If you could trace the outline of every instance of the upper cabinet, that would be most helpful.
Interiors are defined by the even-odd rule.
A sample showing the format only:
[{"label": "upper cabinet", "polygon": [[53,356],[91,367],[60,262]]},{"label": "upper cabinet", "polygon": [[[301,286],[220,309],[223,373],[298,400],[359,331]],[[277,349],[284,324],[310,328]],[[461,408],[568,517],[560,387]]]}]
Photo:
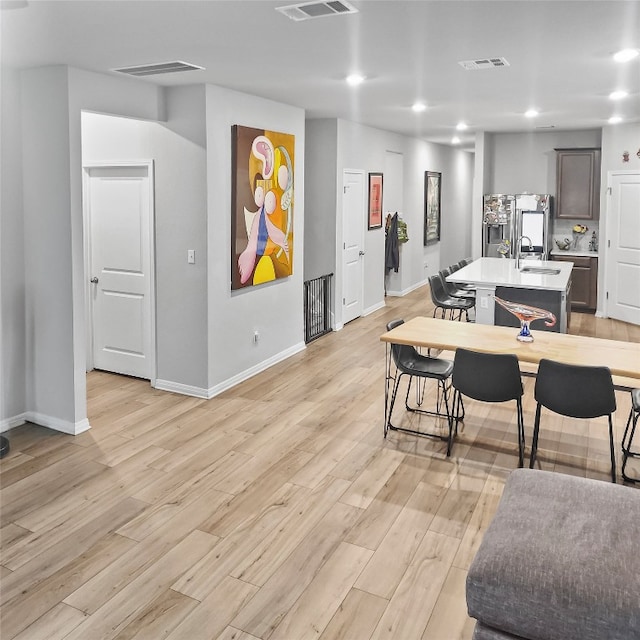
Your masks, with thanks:
[{"label": "upper cabinet", "polygon": [[557,177],[556,218],[563,218],[593,220],[598,219],[599,215],[600,189],[600,148],[572,148],[570,149],[556,149],[557,157]]}]

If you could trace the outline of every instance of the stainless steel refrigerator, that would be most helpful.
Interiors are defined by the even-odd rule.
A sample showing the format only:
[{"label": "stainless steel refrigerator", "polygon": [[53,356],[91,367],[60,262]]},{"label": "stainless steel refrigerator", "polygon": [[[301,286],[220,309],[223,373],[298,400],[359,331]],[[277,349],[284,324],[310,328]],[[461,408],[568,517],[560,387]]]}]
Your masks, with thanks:
[{"label": "stainless steel refrigerator", "polygon": [[515,209],[515,199],[514,195],[498,194],[485,194],[483,201],[483,240],[482,253],[483,257],[498,257],[503,256],[509,258],[511,255],[514,239]]},{"label": "stainless steel refrigerator", "polygon": [[[516,242],[520,242],[522,255],[530,258],[547,259],[550,251],[550,232],[551,196],[547,194],[486,194],[483,199],[483,237],[482,256],[515,258]],[[522,240],[521,236],[525,236],[530,240]]]}]

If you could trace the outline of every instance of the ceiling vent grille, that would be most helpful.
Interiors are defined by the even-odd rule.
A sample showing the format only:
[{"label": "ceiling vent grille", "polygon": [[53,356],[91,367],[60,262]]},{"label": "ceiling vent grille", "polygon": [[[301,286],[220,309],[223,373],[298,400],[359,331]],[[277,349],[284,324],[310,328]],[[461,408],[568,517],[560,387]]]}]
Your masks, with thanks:
[{"label": "ceiling vent grille", "polygon": [[458,64],[466,70],[475,70],[493,68],[506,67],[511,66],[506,59],[502,57],[496,58],[487,58],[474,60],[460,61]]},{"label": "ceiling vent grille", "polygon": [[203,67],[181,61],[173,61],[171,62],[159,63],[126,67],[115,69],[113,71],[137,77],[189,71],[196,70],[201,70],[205,68]]},{"label": "ceiling vent grille", "polygon": [[357,9],[343,0],[334,0],[325,2],[309,2],[275,8],[280,12],[292,20],[297,21],[301,21],[316,18],[357,13]]}]

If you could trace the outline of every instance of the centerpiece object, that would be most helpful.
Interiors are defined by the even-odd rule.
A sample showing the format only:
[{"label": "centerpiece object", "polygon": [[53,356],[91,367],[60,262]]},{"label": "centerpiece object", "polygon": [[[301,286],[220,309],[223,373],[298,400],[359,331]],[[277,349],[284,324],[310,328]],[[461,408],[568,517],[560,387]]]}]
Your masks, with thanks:
[{"label": "centerpiece object", "polygon": [[520,333],[517,336],[517,340],[523,342],[532,342],[534,339],[530,331],[530,323],[539,319],[544,319],[546,327],[551,327],[555,325],[556,321],[555,315],[547,310],[516,302],[506,301],[494,295],[494,301],[504,308],[519,319],[521,327]]}]

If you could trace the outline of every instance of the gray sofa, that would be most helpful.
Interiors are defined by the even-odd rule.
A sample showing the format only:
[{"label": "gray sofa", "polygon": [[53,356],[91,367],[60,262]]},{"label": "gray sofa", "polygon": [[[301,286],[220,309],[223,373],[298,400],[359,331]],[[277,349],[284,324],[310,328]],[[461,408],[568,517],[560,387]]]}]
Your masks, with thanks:
[{"label": "gray sofa", "polygon": [[500,504],[469,570],[467,581],[467,603],[469,615],[477,620],[473,640],[640,640],[640,490],[628,487],[555,473],[517,468],[508,478]]}]

